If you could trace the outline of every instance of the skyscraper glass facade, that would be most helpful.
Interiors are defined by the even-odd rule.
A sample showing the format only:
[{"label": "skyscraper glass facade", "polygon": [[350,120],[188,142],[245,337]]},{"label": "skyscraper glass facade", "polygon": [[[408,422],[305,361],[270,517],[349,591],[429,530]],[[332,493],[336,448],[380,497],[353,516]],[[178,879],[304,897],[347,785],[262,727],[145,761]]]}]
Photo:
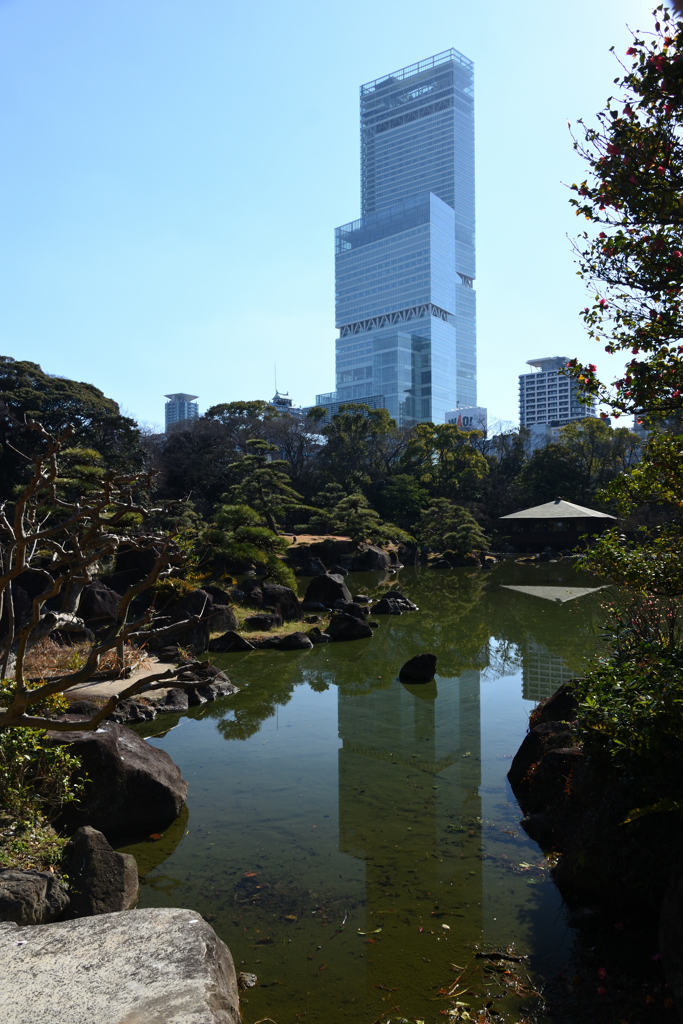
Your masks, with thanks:
[{"label": "skyscraper glass facade", "polygon": [[336,344],[336,392],[317,396],[320,405],[372,399],[368,404],[384,406],[401,425],[425,419],[443,423],[447,411],[476,404],[476,350],[474,160],[473,63],[455,50],[449,50],[361,87],[361,218],[335,230],[336,322],[340,335]]}]

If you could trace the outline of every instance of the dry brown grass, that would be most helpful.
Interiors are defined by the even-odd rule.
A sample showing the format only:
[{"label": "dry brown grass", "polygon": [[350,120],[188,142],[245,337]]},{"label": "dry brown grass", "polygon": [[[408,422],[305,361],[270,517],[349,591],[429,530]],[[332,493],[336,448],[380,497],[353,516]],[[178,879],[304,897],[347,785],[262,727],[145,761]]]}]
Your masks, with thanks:
[{"label": "dry brown grass", "polygon": [[[38,642],[28,653],[25,660],[25,676],[31,679],[47,679],[80,669],[86,662],[93,646],[89,641],[71,645],[61,645],[51,638],[47,637]],[[150,668],[153,664],[149,659],[146,651],[127,643],[124,648],[124,666],[126,671],[133,671],[138,668]],[[102,656],[98,672],[113,672],[116,667],[116,650],[111,650]]]}]

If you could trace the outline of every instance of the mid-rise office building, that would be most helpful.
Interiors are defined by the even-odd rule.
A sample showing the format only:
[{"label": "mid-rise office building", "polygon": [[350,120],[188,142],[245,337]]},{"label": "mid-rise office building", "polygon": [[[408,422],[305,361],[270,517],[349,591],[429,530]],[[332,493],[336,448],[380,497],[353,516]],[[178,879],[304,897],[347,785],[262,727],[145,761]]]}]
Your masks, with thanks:
[{"label": "mid-rise office building", "polygon": [[169,394],[165,396],[168,400],[165,404],[165,428],[166,432],[180,424],[190,421],[198,420],[199,414],[197,400],[198,396],[182,393]]},{"label": "mid-rise office building", "polygon": [[340,332],[336,344],[336,391],[316,397],[317,404],[338,408],[341,402],[364,402],[372,407],[385,407],[400,425],[428,420],[443,424],[447,411],[476,404],[475,211],[474,194],[474,101],[472,61],[453,48],[360,87],[361,149],[361,218],[335,230],[336,324]]},{"label": "mid-rise office building", "polygon": [[445,415],[445,423],[454,425],[463,430],[480,430],[486,435],[488,431],[488,412],[486,407],[465,407],[449,411]]},{"label": "mid-rise office building", "polygon": [[597,400],[593,399],[588,406],[579,400],[578,386],[572,379],[562,373],[569,361],[568,357],[557,356],[526,361],[533,369],[530,373],[519,375],[519,405],[520,427],[530,429],[532,448],[542,447],[547,443],[557,439],[560,428],[572,422],[597,415]]}]

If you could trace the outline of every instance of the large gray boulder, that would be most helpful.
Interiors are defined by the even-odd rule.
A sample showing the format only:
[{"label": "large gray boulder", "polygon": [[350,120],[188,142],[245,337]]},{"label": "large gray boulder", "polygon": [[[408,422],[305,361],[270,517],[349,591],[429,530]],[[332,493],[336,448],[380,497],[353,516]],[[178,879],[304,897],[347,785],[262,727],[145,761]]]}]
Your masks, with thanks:
[{"label": "large gray boulder", "polygon": [[253,644],[232,629],[221,636],[210,641],[209,650],[213,653],[221,653],[251,651],[255,649]]},{"label": "large gray boulder", "polygon": [[282,585],[264,581],[261,586],[262,598],[262,608],[280,615],[283,621],[300,620],[304,616],[296,594],[292,589]]},{"label": "large gray boulder", "polygon": [[346,602],[352,602],[352,597],[345,583],[345,578],[335,574],[324,574],[313,578],[309,584],[304,599],[305,603],[317,602],[328,608],[334,607],[336,601],[340,599]]},{"label": "large gray boulder", "polygon": [[117,618],[120,599],[120,595],[98,580],[94,581],[84,588],[81,594],[78,609],[79,616],[88,621],[97,619],[108,620],[113,620]]},{"label": "large gray boulder", "polygon": [[177,687],[169,690],[162,699],[156,702],[156,708],[157,713],[185,713],[189,708],[189,696],[185,689]]},{"label": "large gray boulder", "polygon": [[0,986],[0,1019],[8,1024],[144,1024],[240,1024],[237,982],[231,952],[196,911],[176,909],[146,909],[81,918],[33,928],[20,928],[11,924],[0,925],[0,954],[3,970],[3,982]]},{"label": "large gray boulder", "polygon": [[[171,624],[178,624],[177,628],[165,635],[164,644],[170,636],[183,647],[190,647],[195,655],[204,653],[208,648],[211,629],[217,631],[220,627],[211,625],[211,616],[213,608],[213,600],[210,594],[202,590],[198,590],[186,595],[170,609]],[[183,621],[195,615],[200,616],[200,621],[191,625],[182,625]]]},{"label": "large gray boulder", "polygon": [[[179,770],[166,752],[152,746],[127,727],[105,720],[95,732],[48,732],[46,742],[51,745],[63,745],[82,760],[82,770],[88,780],[79,801],[64,806],[60,816],[59,826],[70,832],[83,825],[91,825],[108,836],[139,831],[157,831],[163,828],[179,814],[184,804],[188,787]],[[84,720],[78,716],[73,716],[75,720]]]},{"label": "large gray boulder", "polygon": [[214,602],[209,615],[209,626],[210,632],[221,632],[238,629],[239,625],[237,617],[232,608],[226,604],[218,604]]},{"label": "large gray boulder", "polygon": [[353,555],[352,571],[374,571],[386,569],[391,565],[391,559],[388,553],[378,546],[372,545],[365,545],[363,549]]},{"label": "large gray boulder", "polygon": [[64,868],[69,879],[69,905],[65,913],[64,918],[76,918],[128,910],[136,900],[138,892],[138,870],[136,860],[132,855],[115,852],[102,833],[89,826],[78,828],[72,837],[64,852]]},{"label": "large gray boulder", "polygon": [[36,925],[55,921],[69,904],[69,896],[66,889],[57,876],[48,871],[24,870],[0,870],[0,921],[13,922],[19,925]]},{"label": "large gray boulder", "polygon": [[287,651],[310,649],[313,645],[311,640],[304,632],[298,631],[286,635],[281,638],[280,649]]}]

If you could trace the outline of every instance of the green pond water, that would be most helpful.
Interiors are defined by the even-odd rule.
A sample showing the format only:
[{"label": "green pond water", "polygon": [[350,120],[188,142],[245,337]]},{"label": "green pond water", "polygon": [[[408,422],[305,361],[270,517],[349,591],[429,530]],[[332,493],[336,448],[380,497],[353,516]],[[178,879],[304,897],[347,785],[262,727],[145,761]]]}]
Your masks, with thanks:
[{"label": "green pond water", "polygon": [[[216,657],[241,692],[182,717],[161,716],[140,732],[177,762],[189,786],[186,811],[156,842],[148,839],[123,848],[137,856],[141,876],[140,907],[188,907],[200,912],[229,946],[238,970],[256,973],[260,984],[242,994],[244,1024],[271,1018],[276,1024],[374,1022],[403,1017],[431,1024],[450,1003],[438,992],[455,980],[452,965],[464,966],[475,950],[514,946],[531,958],[524,970],[535,978],[556,972],[566,958],[573,937],[541,851],[519,828],[520,813],[505,776],[526,730],[530,708],[575,674],[599,648],[603,617],[599,585],[567,561],[534,565],[504,562],[491,571],[404,569],[395,574],[353,574],[346,579],[352,592],[378,597],[394,586],[420,606],[418,612],[383,618],[371,640],[317,646],[308,652],[259,652]],[[396,677],[406,659],[424,650],[438,655],[437,678],[424,686],[404,686]],[[478,976],[471,983],[481,1004],[502,991]],[[507,996],[493,1005],[502,1012],[515,1010]]]}]

